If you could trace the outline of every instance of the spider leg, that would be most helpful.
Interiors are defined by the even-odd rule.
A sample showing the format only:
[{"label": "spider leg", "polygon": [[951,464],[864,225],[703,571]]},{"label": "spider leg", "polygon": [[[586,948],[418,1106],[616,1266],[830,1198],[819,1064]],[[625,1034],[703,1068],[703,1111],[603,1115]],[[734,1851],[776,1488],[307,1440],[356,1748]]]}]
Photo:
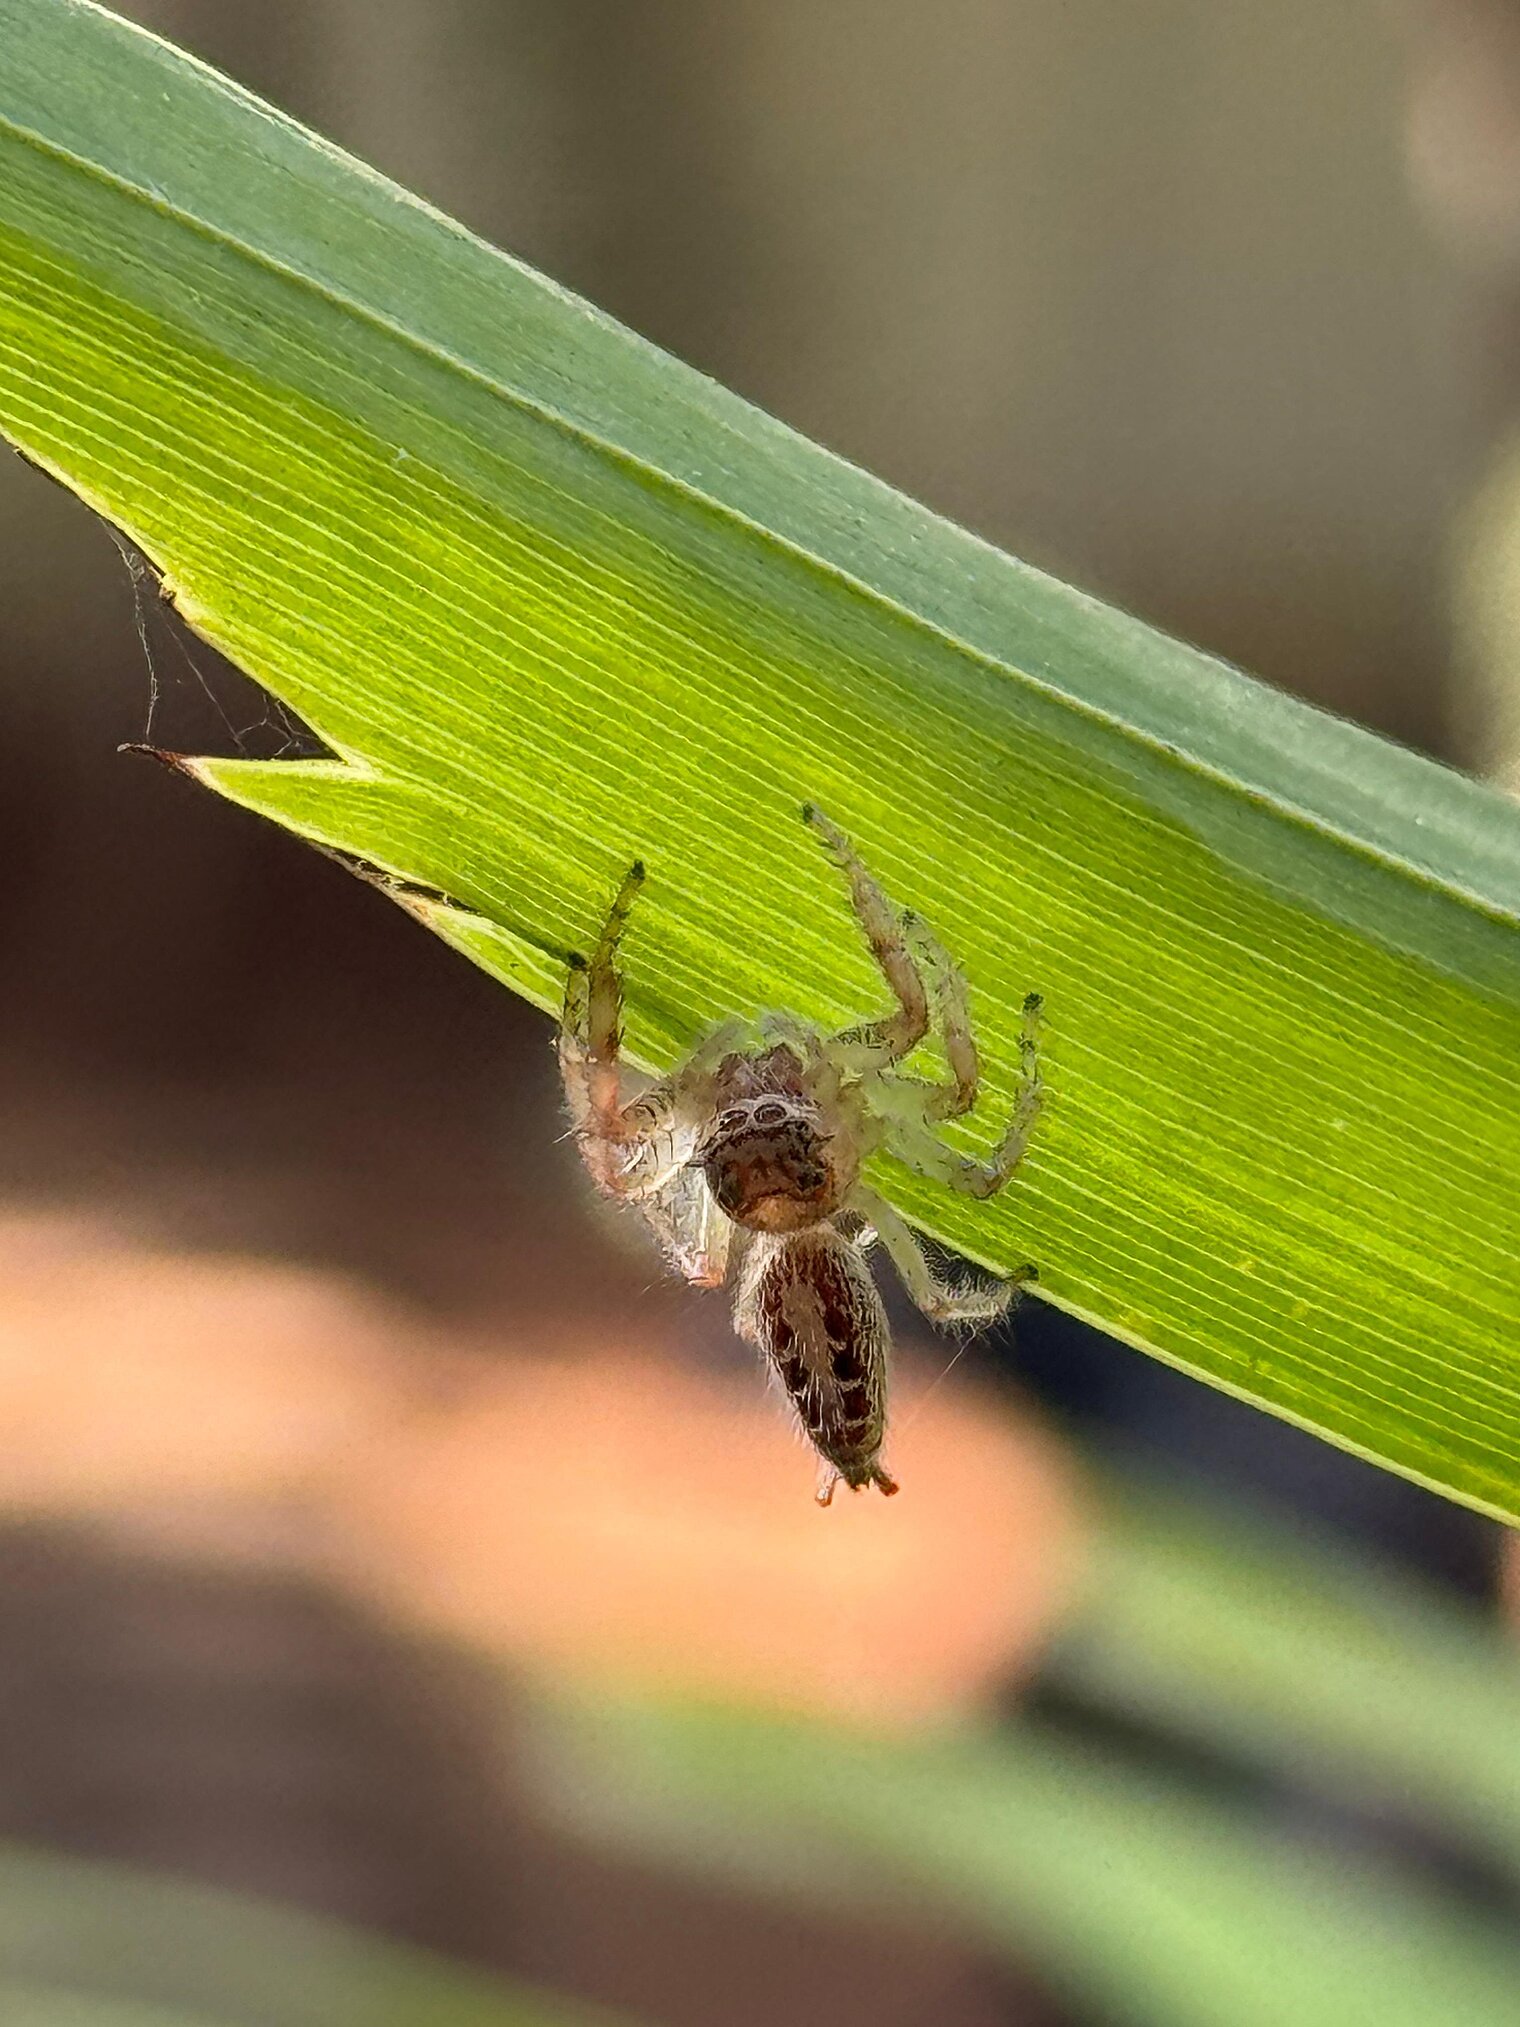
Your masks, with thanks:
[{"label": "spider leg", "polygon": [[975,1106],[980,1080],[979,1055],[971,1022],[968,981],[921,918],[911,913],[904,916],[904,928],[917,945],[930,971],[934,1002],[950,1074],[949,1080],[925,1093],[924,1117],[936,1121],[959,1117]]},{"label": "spider leg", "polygon": [[633,903],[645,877],[643,865],[636,861],[624,878],[589,961],[577,954],[571,956],[558,1042],[558,1054],[567,1102],[586,1166],[600,1187],[619,1195],[628,1144],[638,1136],[624,1124],[620,1080],[622,989],[616,962],[618,946]]},{"label": "spider leg", "polygon": [[883,1019],[844,1031],[836,1040],[843,1045],[859,1044],[863,1064],[886,1065],[902,1059],[929,1031],[928,998],[924,980],[904,934],[904,924],[890,900],[865,867],[847,837],[813,805],[804,805],[803,817],[821,838],[827,851],[846,876],[854,909],[880,970],[897,1001],[897,1011]]},{"label": "spider leg", "polygon": [[701,1039],[677,1071],[660,1079],[621,1108],[615,1125],[620,1146],[632,1150],[618,1193],[636,1201],[665,1188],[692,1157],[699,1135],[699,1125],[711,1109],[714,1075],[720,1064],[744,1039],[747,1024],[736,1018],[718,1024]]},{"label": "spider leg", "polygon": [[638,1207],[674,1269],[696,1286],[719,1287],[726,1280],[736,1228],[719,1209],[700,1169],[689,1163],[678,1168],[663,1185],[639,1200]]},{"label": "spider leg", "polygon": [[631,907],[645,876],[637,863],[625,877],[590,959],[571,958],[559,1038],[559,1057],[573,1128],[587,1169],[603,1192],[635,1204],[676,1270],[698,1285],[718,1286],[726,1278],[731,1230],[710,1196],[703,1174],[689,1166],[697,1137],[697,1124],[709,1105],[713,1072],[742,1037],[743,1023],[732,1020],[711,1030],[676,1075],[662,1079],[626,1104],[622,1102],[621,1045],[622,990],[616,955]]},{"label": "spider leg", "polygon": [[1023,1157],[1043,1102],[1044,1089],[1039,1065],[1038,1032],[1042,1001],[1038,994],[1030,994],[1024,1003],[1020,1042],[1020,1084],[1007,1128],[990,1158],[982,1160],[946,1146],[933,1129],[933,1090],[927,1096],[927,1102],[912,1115],[900,1112],[890,1118],[887,1145],[911,1165],[965,1194],[984,1199],[997,1193],[1011,1177]]},{"label": "spider leg", "polygon": [[595,1183],[609,1195],[635,1199],[663,1186],[686,1158],[676,1128],[676,1091],[670,1079],[661,1081],[625,1107],[622,1098],[621,1058],[623,994],[616,956],[631,909],[645,877],[643,864],[635,861],[624,878],[589,959],[571,955],[558,1040],[558,1054],[568,1107],[583,1160]]},{"label": "spider leg", "polygon": [[1007,1313],[1023,1284],[1038,1278],[1035,1266],[1023,1265],[1008,1278],[992,1286],[958,1286],[939,1275],[928,1259],[916,1234],[896,1210],[874,1191],[857,1189],[852,1205],[866,1217],[889,1254],[910,1297],[925,1316],[938,1324],[991,1323]]},{"label": "spider leg", "polygon": [[641,862],[635,862],[626,874],[604,924],[585,973],[585,1035],[588,1063],[588,1077],[592,1117],[604,1134],[614,1133],[621,1108],[619,1070],[623,1000],[621,979],[617,966],[617,952],[634,902],[644,882],[645,870]]}]

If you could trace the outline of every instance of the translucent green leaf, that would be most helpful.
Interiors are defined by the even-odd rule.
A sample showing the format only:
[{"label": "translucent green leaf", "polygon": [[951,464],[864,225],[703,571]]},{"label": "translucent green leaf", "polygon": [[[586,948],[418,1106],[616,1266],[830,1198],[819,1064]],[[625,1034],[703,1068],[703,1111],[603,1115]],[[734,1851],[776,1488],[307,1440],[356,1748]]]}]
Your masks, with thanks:
[{"label": "translucent green leaf", "polygon": [[903,1172],[884,1179],[911,1215],[992,1266],[1037,1259],[1047,1297],[1160,1357],[1491,1513],[1520,1515],[1520,812],[1446,771],[1296,704],[994,552],[707,383],[160,42],[77,0],[0,0],[0,425],[155,557],[188,620],[306,718],[336,757],[317,764],[202,763],[198,774],[233,799],[454,901],[415,912],[506,984],[551,1005],[564,948],[586,942],[626,861],[644,856],[652,877],[629,943],[632,1048],[664,1065],[713,1017],[773,1002],[836,1021],[880,999],[837,886],[795,813],[811,797],[847,826],[894,894],[929,917],[973,979],[988,1061],[988,1119],[1008,1101],[1016,1008],[1032,987],[1047,995],[1052,1102],[1024,1177],[996,1203],[972,1207]]}]

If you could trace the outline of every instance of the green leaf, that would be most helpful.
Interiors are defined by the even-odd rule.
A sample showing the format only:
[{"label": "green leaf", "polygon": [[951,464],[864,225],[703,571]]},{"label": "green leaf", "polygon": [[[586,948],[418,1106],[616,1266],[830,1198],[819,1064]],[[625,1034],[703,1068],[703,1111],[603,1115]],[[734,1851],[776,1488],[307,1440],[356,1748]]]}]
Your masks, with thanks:
[{"label": "green leaf", "polygon": [[57,1987],[20,1984],[0,1978],[0,2017],[18,2027],[239,2027],[224,2015],[216,2019],[207,2015],[140,2005],[136,2002],[88,1996]]},{"label": "green leaf", "polygon": [[903,1171],[884,1180],[911,1216],[992,1266],[1038,1260],[1045,1296],[1164,1359],[1488,1512],[1520,1516],[1520,812],[1448,772],[1279,696],[989,549],[722,392],[161,43],[79,0],[0,0],[0,425],[157,559],[187,619],[307,719],[335,757],[315,764],[203,763],[196,772],[233,799],[459,904],[412,903],[415,913],[509,986],[551,1006],[565,948],[586,942],[630,857],[652,871],[629,942],[631,1047],[664,1066],[713,1018],[774,1002],[832,1022],[881,999],[838,888],[795,812],[810,797],[851,830],[894,896],[927,914],[972,978],[989,1070],[981,1142],[1009,1100],[1017,1009],[1030,988],[1047,995],[1051,1102],[1025,1173],[1000,1200],[974,1207]]},{"label": "green leaf", "polygon": [[76,2027],[325,2027],[351,2022],[367,2027],[618,2027],[627,2018],[516,1987],[429,1955],[355,1932],[339,1923],[120,1866],[78,1861],[13,1845],[0,1847],[0,2017],[9,2022]]},{"label": "green leaf", "polygon": [[1520,1956],[1509,1933],[1368,1859],[1316,1846],[1174,1783],[1031,1730],[1002,1738],[880,1743],[724,1712],[601,1700],[548,1711],[537,1764],[579,1822],[657,1850],[672,1863],[723,1871],[808,1895],[906,1891],[916,1910],[926,1889],[1082,2005],[1133,2027],[1444,2027],[1512,2023],[1520,1996]]},{"label": "green leaf", "polygon": [[1088,1549],[1083,1602],[1063,1628],[1048,1666],[1049,1678],[1094,1707],[1150,1720],[1195,1747],[1202,1742],[1275,1774],[1291,1767],[1316,1795],[1395,1797],[1398,1805],[1473,1841],[1520,1879],[1520,1672],[1513,1637],[1492,1618],[1395,1570],[1294,1528],[1138,1483],[1104,1484]]},{"label": "green leaf", "polygon": [[[1419,1863],[1429,1830],[1480,1846],[1514,1872],[1520,1861],[1520,1676],[1512,1646],[1484,1615],[1296,1530],[1121,1481],[1104,1484],[1084,1601],[1068,1618],[1041,1678],[1096,1711],[1099,1726],[1072,1734],[1038,1722],[885,1743],[723,1711],[611,1698],[582,1686],[543,1704],[543,1749],[532,1755],[551,1803],[591,1834],[628,1840],[674,1864],[721,1869],[815,1903],[929,1891],[1080,2003],[1138,2027],[1316,2027],[1416,2027],[1512,2017],[1520,1990],[1515,1938],[1458,1904]],[[1407,1817],[1411,1834],[1390,1841],[1410,1862],[1398,1869],[1364,1848],[1350,1807],[1377,1822]],[[1185,1742],[1182,1762],[1123,1750],[1150,1723]]]}]

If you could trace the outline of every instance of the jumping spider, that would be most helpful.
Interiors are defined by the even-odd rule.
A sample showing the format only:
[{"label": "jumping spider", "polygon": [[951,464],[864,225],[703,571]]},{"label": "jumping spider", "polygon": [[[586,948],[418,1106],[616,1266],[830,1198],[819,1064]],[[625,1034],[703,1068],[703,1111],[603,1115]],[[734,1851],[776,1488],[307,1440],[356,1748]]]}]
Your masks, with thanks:
[{"label": "jumping spider", "polygon": [[[854,909],[897,1006],[889,1015],[829,1036],[791,1015],[725,1021],[700,1041],[680,1069],[625,1103],[619,1068],[621,989],[616,952],[645,869],[635,863],[623,883],[590,959],[572,956],[558,1048],[568,1104],[585,1166],[602,1192],[637,1205],[677,1270],[697,1286],[720,1286],[736,1264],[735,1330],[763,1350],[826,1467],[817,1496],[827,1506],[840,1479],[856,1491],[874,1483],[887,1495],[899,1489],[879,1462],[886,1424],[888,1324],[864,1254],[876,1239],[885,1246],[915,1304],[935,1323],[988,1322],[1005,1313],[1033,1266],[989,1287],[959,1287],[939,1278],[905,1220],[860,1177],[865,1158],[882,1147],[958,1191],[985,1199],[1003,1188],[1022,1158],[1042,1102],[1037,1046],[1040,995],[1023,1001],[1020,1086],[1008,1127],[989,1161],[947,1147],[935,1127],[970,1110],[978,1096],[979,1070],[965,980],[919,918],[897,912],[841,832],[811,805],[802,812],[847,878]],[[947,1082],[926,1082],[896,1067],[931,1028],[931,1000],[950,1072]]]}]

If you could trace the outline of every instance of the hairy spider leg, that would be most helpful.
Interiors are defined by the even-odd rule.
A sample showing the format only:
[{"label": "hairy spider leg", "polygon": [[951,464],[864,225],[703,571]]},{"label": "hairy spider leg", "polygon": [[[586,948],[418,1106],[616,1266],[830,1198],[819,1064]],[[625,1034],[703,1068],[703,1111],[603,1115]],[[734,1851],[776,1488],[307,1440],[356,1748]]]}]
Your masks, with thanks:
[{"label": "hairy spider leg", "polygon": [[623,997],[616,955],[634,902],[645,880],[643,862],[635,862],[626,874],[611,907],[586,970],[585,1036],[588,1060],[588,1080],[591,1117],[604,1138],[619,1138],[621,1103],[619,1061]]},{"label": "hairy spider leg", "polygon": [[871,1189],[860,1188],[853,1200],[883,1244],[913,1302],[926,1317],[940,1325],[995,1322],[1007,1313],[1023,1284],[1039,1279],[1033,1264],[1022,1265],[1010,1276],[990,1286],[958,1285],[940,1276],[927,1257],[918,1236],[894,1208]]},{"label": "hairy spider leg", "polygon": [[1044,1093],[1039,1061],[1038,1037],[1042,998],[1031,993],[1023,1003],[1020,1037],[1020,1082],[1008,1126],[989,1159],[982,1160],[951,1148],[940,1139],[922,1108],[892,1110],[886,1139],[890,1149],[914,1167],[963,1194],[983,1199],[994,1195],[1006,1184],[1023,1158],[1042,1105]]},{"label": "hairy spider leg", "polygon": [[974,1107],[980,1084],[979,1054],[971,1021],[968,981],[921,917],[911,911],[903,916],[905,933],[918,948],[931,975],[933,1000],[950,1075],[949,1081],[925,1089],[924,1117],[937,1122],[961,1116]]},{"label": "hairy spider leg", "polygon": [[616,956],[629,915],[646,873],[636,861],[622,881],[590,959],[571,956],[559,1041],[559,1058],[573,1125],[587,1169],[605,1193],[637,1202],[648,1199],[646,1218],[681,1273],[710,1285],[724,1279],[728,1243],[704,1189],[679,1180],[695,1141],[685,1115],[700,1116],[708,1102],[714,1070],[743,1034],[742,1021],[721,1022],[705,1037],[675,1076],[664,1078],[626,1104],[622,1102],[621,1041],[623,994]]},{"label": "hairy spider leg", "polygon": [[860,859],[846,835],[810,803],[803,808],[803,817],[821,838],[828,853],[846,876],[854,910],[875,959],[898,1004],[897,1011],[883,1019],[847,1029],[834,1039],[837,1044],[860,1044],[865,1063],[880,1067],[901,1060],[927,1034],[929,1024],[928,995],[922,975],[905,938],[903,919]]},{"label": "hairy spider leg", "polygon": [[559,1059],[572,1122],[585,1164],[597,1185],[611,1195],[634,1198],[660,1188],[681,1162],[669,1129],[674,1101],[669,1083],[657,1084],[626,1108],[622,1102],[621,1051],[622,988],[616,955],[634,902],[646,878],[642,862],[634,862],[623,879],[589,960],[575,953],[570,956],[559,1042]]},{"label": "hairy spider leg", "polygon": [[717,1288],[725,1282],[739,1231],[717,1206],[700,1167],[688,1162],[676,1168],[656,1189],[638,1200],[638,1207],[673,1268],[695,1286]]}]

